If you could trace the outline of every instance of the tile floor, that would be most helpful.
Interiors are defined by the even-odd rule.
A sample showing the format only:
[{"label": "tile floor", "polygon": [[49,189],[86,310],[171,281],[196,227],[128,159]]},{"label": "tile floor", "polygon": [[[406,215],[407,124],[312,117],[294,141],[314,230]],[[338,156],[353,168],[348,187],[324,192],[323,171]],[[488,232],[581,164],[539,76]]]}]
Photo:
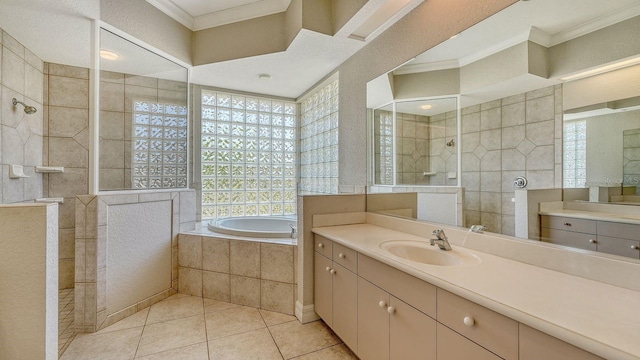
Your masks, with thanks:
[{"label": "tile floor", "polygon": [[293,316],[192,296],[177,294],[93,334],[78,334],[62,356],[60,360],[92,359],[186,359],[202,360],[217,359],[251,359],[344,360],[357,358],[323,322],[317,321],[303,325]]},{"label": "tile floor", "polygon": [[59,290],[58,319],[59,326],[58,329],[59,338],[58,340],[59,356],[64,352],[76,335],[74,324],[74,289],[65,289]]}]

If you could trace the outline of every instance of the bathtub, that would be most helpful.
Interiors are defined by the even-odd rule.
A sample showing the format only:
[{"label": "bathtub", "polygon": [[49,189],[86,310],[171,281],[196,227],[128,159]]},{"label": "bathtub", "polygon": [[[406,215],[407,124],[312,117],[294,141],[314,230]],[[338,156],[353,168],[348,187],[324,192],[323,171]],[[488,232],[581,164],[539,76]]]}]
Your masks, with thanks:
[{"label": "bathtub", "polygon": [[295,238],[297,235],[296,231],[297,225],[297,219],[293,217],[267,216],[250,216],[246,217],[231,217],[218,219],[209,221],[207,225],[208,229],[214,232],[230,235],[253,238]]}]

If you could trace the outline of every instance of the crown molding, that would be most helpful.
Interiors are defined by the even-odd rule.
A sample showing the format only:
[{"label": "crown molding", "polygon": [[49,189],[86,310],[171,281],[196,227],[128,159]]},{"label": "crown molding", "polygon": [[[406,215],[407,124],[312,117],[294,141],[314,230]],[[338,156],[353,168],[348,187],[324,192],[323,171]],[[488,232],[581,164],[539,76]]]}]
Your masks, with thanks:
[{"label": "crown molding", "polygon": [[485,58],[492,55],[521,43],[529,40],[530,34],[530,30],[516,35],[503,41],[486,48],[482,50],[459,59],[460,67],[465,66],[472,63]]},{"label": "crown molding", "polygon": [[460,67],[460,63],[456,60],[448,60],[444,61],[424,63],[420,63],[412,65],[411,64],[403,66],[392,72],[395,75],[402,75],[416,73],[432,71],[444,70],[458,68]]},{"label": "crown molding", "polygon": [[600,17],[588,22],[566,30],[553,35],[549,44],[544,46],[551,47],[592,32],[602,29],[620,22],[640,15],[640,4],[632,5],[613,13]]},{"label": "crown molding", "polygon": [[265,0],[247,4],[198,16],[194,18],[194,31],[197,31],[247,20],[279,13],[287,10],[291,0]]},{"label": "crown molding", "polygon": [[150,4],[191,30],[194,31],[194,18],[188,13],[174,3],[170,0],[145,0]]}]

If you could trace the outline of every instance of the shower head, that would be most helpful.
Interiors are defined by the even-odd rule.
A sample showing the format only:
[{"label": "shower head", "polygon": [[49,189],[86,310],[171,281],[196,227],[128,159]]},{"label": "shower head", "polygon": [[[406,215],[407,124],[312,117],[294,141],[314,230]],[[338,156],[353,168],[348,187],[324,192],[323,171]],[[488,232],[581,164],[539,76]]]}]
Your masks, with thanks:
[{"label": "shower head", "polygon": [[13,97],[12,102],[14,106],[18,104],[18,103],[24,106],[24,112],[27,114],[32,114],[38,111],[37,110],[35,107],[27,105],[23,102],[19,101],[15,98],[14,99]]}]

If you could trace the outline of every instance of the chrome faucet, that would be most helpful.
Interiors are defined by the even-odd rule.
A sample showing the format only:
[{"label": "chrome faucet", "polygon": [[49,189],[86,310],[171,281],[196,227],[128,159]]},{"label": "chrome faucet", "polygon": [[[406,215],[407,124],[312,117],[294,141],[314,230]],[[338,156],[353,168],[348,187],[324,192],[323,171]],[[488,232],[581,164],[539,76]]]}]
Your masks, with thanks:
[{"label": "chrome faucet", "polygon": [[443,250],[447,251],[452,250],[452,249],[448,241],[447,237],[442,229],[435,229],[432,234],[437,237],[435,238],[437,239],[430,239],[430,245],[433,246],[437,244],[440,249]]},{"label": "chrome faucet", "polygon": [[469,232],[481,233],[489,229],[485,226],[481,225],[471,225],[469,229]]}]

